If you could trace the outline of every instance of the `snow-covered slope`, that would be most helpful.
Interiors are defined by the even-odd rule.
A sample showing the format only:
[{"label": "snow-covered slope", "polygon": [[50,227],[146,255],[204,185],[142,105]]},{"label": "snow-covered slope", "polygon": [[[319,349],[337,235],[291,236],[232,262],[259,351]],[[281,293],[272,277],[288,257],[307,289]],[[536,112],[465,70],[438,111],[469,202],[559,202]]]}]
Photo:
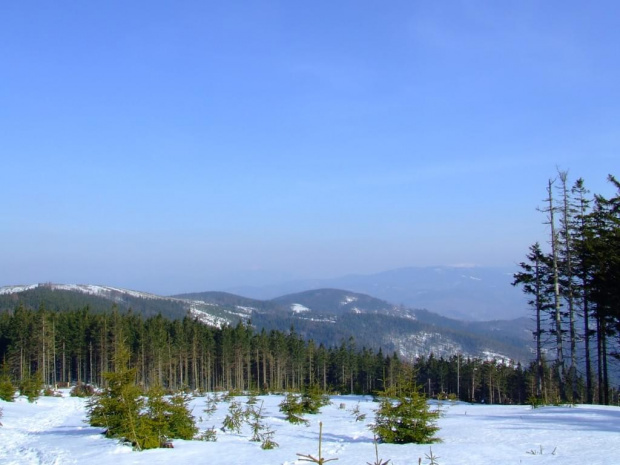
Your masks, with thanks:
[{"label": "snow-covered slope", "polygon": [[[319,421],[323,424],[322,457],[337,460],[338,465],[356,465],[375,462],[375,446],[368,425],[373,421],[376,405],[370,397],[336,396],[318,415],[307,415],[309,426],[293,425],[285,421],[277,405],[282,401],[282,396],[259,396],[264,423],[275,432],[273,439],[280,446],[272,450],[262,450],[259,443],[249,441],[252,433],[246,424],[239,433],[220,431],[229,403],[221,402],[212,417],[204,413],[206,398],[194,398],[190,404],[201,431],[215,426],[217,442],[175,440],[173,449],[159,449],[137,452],[113,439],[106,439],[101,433],[104,429],[90,427],[85,422],[85,399],[45,397],[30,405],[23,397],[12,403],[0,401],[4,414],[0,431],[0,462],[4,465],[63,465],[67,464],[114,465],[144,464],[153,465],[191,465],[207,463],[211,465],[303,465],[298,454],[318,456]],[[377,445],[379,457],[393,465],[429,464],[431,451],[439,465],[546,465],[612,465],[618,463],[617,440],[620,433],[620,408],[603,406],[547,407],[532,409],[528,406],[477,405],[445,403],[440,407],[444,414],[438,421],[440,443],[429,445],[407,444],[403,445],[381,444]],[[356,406],[367,415],[365,420],[357,422],[351,412]],[[236,397],[243,406],[248,398]]]}]

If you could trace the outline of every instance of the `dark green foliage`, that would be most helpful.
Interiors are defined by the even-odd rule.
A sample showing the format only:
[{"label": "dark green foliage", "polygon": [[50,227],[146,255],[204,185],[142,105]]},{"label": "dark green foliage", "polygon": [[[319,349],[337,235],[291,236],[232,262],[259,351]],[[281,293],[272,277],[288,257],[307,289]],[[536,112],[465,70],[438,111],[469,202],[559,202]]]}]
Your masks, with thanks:
[{"label": "dark green foliage", "polygon": [[305,413],[302,399],[300,395],[288,392],[282,402],[279,405],[281,413],[282,411],[286,416],[286,420],[294,424],[301,424],[308,425],[309,421],[303,418],[303,414]]},{"label": "dark green foliage", "polygon": [[21,380],[19,387],[20,395],[26,396],[29,402],[33,402],[37,400],[40,396],[43,388],[43,381],[41,376],[39,372],[34,373],[26,376]]},{"label": "dark green foliage", "polygon": [[536,396],[529,396],[526,402],[534,409],[538,408],[542,406],[546,405],[544,400],[540,397]]},{"label": "dark green foliage", "polygon": [[287,421],[296,424],[308,424],[307,420],[303,418],[303,414],[316,414],[320,412],[320,408],[331,403],[328,396],[323,393],[319,386],[315,384],[308,387],[302,395],[289,392],[280,404],[280,409],[286,416]]},{"label": "dark green foliage", "polygon": [[[515,282],[523,286],[525,292],[531,295],[530,305],[536,310],[537,324],[535,335],[538,339],[537,356],[537,388],[534,396],[548,402],[559,396],[560,403],[581,401],[608,404],[614,393],[610,377],[613,372],[612,357],[620,359],[618,341],[620,334],[620,206],[620,182],[610,174],[608,180],[616,191],[614,197],[608,198],[599,195],[589,198],[583,180],[579,178],[569,191],[567,184],[567,172],[558,172],[558,178],[548,181],[548,206],[543,210],[549,230],[551,253],[543,255],[537,246],[528,257],[530,263],[522,264],[523,272],[515,274]],[[552,377],[542,376],[545,370],[540,355],[543,351],[552,357]],[[585,387],[580,378],[580,370],[585,376]],[[540,341],[542,333],[553,336]],[[559,202],[553,195],[555,190],[559,190]]]},{"label": "dark green foliage", "polygon": [[146,426],[150,428],[159,440],[160,446],[169,439],[175,438],[189,440],[193,439],[198,431],[190,411],[188,410],[187,405],[190,399],[185,393],[177,393],[168,399],[164,397],[164,390],[157,386],[150,389],[147,394],[146,407],[146,411],[140,415],[142,416]]},{"label": "dark green foliage", "polygon": [[319,413],[322,407],[331,404],[329,396],[325,394],[317,384],[313,384],[307,388],[301,397],[301,412],[305,414],[315,414]]},{"label": "dark green foliage", "polygon": [[118,438],[130,442],[136,449],[140,450],[159,446],[159,441],[156,435],[153,439],[153,429],[139,418],[146,401],[141,397],[142,393],[139,387],[135,383],[135,369],[129,369],[124,366],[128,354],[123,350],[116,361],[117,372],[108,372],[104,376],[108,384],[107,388],[93,397],[88,405],[88,413],[89,423],[93,426],[106,427],[105,433],[107,437]]},{"label": "dark green foliage", "polygon": [[187,440],[191,440],[198,431],[195,425],[194,419],[188,408],[188,404],[190,400],[189,396],[183,393],[178,393],[169,398],[168,415],[169,437]]},{"label": "dark green foliage", "polygon": [[426,444],[440,441],[434,435],[439,429],[436,422],[440,415],[439,410],[431,410],[426,398],[415,385],[415,380],[411,374],[406,373],[399,378],[398,384],[380,393],[380,406],[376,413],[375,423],[370,427],[381,442],[400,444],[411,443]]},{"label": "dark green foliage", "polygon": [[91,425],[105,427],[107,437],[117,438],[132,444],[135,449],[140,450],[162,447],[167,440],[172,438],[191,439],[197,432],[193,418],[187,408],[188,398],[183,394],[177,394],[169,400],[165,398],[163,389],[156,386],[149,391],[148,397],[144,398],[140,389],[135,383],[135,369],[125,369],[126,351],[122,348],[116,364],[118,372],[106,373],[105,377],[108,383],[108,387],[92,398],[89,404],[88,417]]},{"label": "dark green foliage", "polygon": [[[69,309],[83,308],[87,307],[94,313],[101,313],[110,311],[110,299],[105,297],[66,290],[54,289],[49,286],[42,285],[16,294],[0,295],[0,311],[14,309],[16,300],[27,308],[38,309],[42,304],[46,308],[53,311],[63,311]],[[171,300],[148,299],[117,292],[113,299],[121,312],[131,311],[135,313],[139,313],[146,317],[152,317],[161,314],[171,319],[181,319],[188,313],[181,303]]]},{"label": "dark green foliage", "polygon": [[[308,394],[333,390],[366,394],[387,389],[395,383],[399,372],[406,366],[397,356],[367,348],[360,350],[353,339],[344,340],[335,348],[304,340],[298,330],[254,332],[248,324],[214,329],[190,318],[172,321],[159,316],[145,319],[131,312],[124,314],[117,311],[95,314],[86,309],[59,312],[44,310],[33,311],[19,306],[12,312],[0,313],[0,360],[6,360],[6,373],[10,373],[10,378],[16,385],[30,373],[42,369],[46,385],[80,383],[106,387],[109,382],[103,374],[117,370],[115,360],[119,340],[125,340],[128,353],[126,365],[134,370],[133,381],[145,389],[160,384],[169,394],[184,387],[203,392],[226,391],[233,394],[245,395],[260,388],[264,392],[281,392],[289,390]],[[449,358],[431,356],[415,360],[418,382],[428,397],[455,396],[460,400],[475,402],[482,400],[492,403],[524,403],[529,395],[531,373],[535,367],[490,362],[456,355]],[[306,413],[317,403],[304,401]],[[45,332],[45,340],[35,337]],[[483,329],[472,322],[471,328]],[[505,330],[498,322],[499,333]]]},{"label": "dark green foliage", "polygon": [[17,389],[10,378],[5,364],[0,375],[0,399],[1,399],[7,402],[11,402],[14,401],[15,396]]},{"label": "dark green foliage", "polygon": [[246,413],[238,402],[234,401],[229,404],[228,413],[224,419],[223,423],[223,427],[225,430],[229,430],[236,433],[240,433],[242,425],[246,419]]}]

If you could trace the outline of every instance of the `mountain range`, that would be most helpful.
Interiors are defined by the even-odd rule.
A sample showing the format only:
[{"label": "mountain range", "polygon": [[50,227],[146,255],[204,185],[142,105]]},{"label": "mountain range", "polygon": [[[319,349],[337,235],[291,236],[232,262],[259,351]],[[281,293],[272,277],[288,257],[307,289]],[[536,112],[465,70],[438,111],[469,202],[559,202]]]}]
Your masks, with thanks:
[{"label": "mountain range", "polygon": [[106,286],[86,285],[68,285],[47,283],[24,286],[12,286],[0,288],[0,311],[10,311],[20,304],[33,308],[43,305],[49,309],[59,310],[89,307],[92,312],[109,311],[114,305],[121,311],[133,311],[147,317],[159,314],[174,319],[190,316],[212,326],[234,325],[242,321],[250,323],[257,331],[266,330],[295,331],[303,337],[328,346],[355,343],[359,348],[366,347],[396,353],[405,358],[431,355],[448,357],[457,354],[474,357],[507,359],[525,361],[530,358],[531,331],[527,317],[506,321],[464,321],[453,319],[425,310],[396,305],[369,295],[338,289],[323,288],[289,294],[266,300],[255,299],[224,292],[205,292],[163,296]]},{"label": "mountain range", "polygon": [[308,290],[331,288],[371,295],[377,298],[412,308],[425,309],[450,318],[472,321],[511,319],[528,316],[528,309],[526,299],[520,289],[511,286],[516,268],[499,267],[436,266],[434,267],[408,267],[365,275],[357,274],[327,279],[299,280],[261,286],[239,286],[226,289],[227,292],[263,300]]}]

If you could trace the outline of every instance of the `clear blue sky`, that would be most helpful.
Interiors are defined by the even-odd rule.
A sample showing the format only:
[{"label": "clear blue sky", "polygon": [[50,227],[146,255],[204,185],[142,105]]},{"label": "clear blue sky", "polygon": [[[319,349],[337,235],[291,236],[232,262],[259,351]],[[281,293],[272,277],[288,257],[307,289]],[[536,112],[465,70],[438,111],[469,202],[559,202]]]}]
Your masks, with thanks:
[{"label": "clear blue sky", "polygon": [[532,242],[545,240],[544,217],[536,211],[545,195],[546,181],[560,168],[570,170],[571,180],[582,176],[593,193],[612,193],[605,176],[620,172],[620,1],[317,1],[308,2],[112,1],[90,2],[7,1],[0,4],[0,201],[0,285],[45,282],[105,284],[161,293],[211,290],[263,280],[378,272],[396,267],[461,264],[510,266],[522,260]]}]

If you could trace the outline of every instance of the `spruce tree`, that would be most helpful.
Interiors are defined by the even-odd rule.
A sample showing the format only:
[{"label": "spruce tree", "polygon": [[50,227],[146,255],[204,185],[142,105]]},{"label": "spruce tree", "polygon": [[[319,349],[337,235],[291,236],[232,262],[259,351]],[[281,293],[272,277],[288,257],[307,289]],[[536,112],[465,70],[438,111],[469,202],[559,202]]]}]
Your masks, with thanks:
[{"label": "spruce tree", "polygon": [[102,392],[93,397],[89,404],[88,417],[91,425],[105,427],[107,437],[118,438],[132,444],[135,449],[140,450],[161,447],[171,438],[192,439],[197,432],[194,419],[187,407],[189,400],[184,394],[176,394],[169,400],[165,398],[163,389],[157,386],[149,390],[147,398],[143,397],[140,389],[135,382],[136,370],[127,368],[128,351],[123,347],[118,350],[118,358],[115,364],[117,371],[113,373],[105,373],[104,377],[108,383],[108,387]]},{"label": "spruce tree", "polygon": [[167,410],[168,430],[169,438],[174,438],[178,439],[191,440],[197,434],[198,430],[196,426],[195,421],[188,406],[190,400],[189,396],[181,392],[172,396],[168,402]]},{"label": "spruce tree", "polygon": [[543,329],[543,318],[553,307],[551,296],[552,292],[551,287],[553,282],[551,276],[551,259],[542,253],[539,243],[535,243],[530,248],[530,252],[527,256],[527,262],[522,262],[520,265],[522,271],[514,274],[514,280],[512,284],[522,286],[523,292],[529,295],[528,304],[534,309],[536,329],[533,331],[536,347],[536,396],[539,400],[543,394],[543,387],[544,379],[543,370],[542,335],[547,331]]},{"label": "spruce tree", "polygon": [[286,415],[286,420],[294,424],[302,424],[307,425],[310,423],[304,417],[303,419],[304,409],[302,400],[300,395],[288,392],[282,402],[279,405],[280,410]]},{"label": "spruce tree", "polygon": [[1,399],[7,402],[11,402],[14,401],[16,390],[17,390],[15,386],[12,382],[9,375],[8,365],[4,362],[0,374],[0,399]]},{"label": "spruce tree", "polygon": [[407,369],[404,373],[400,374],[396,383],[391,387],[379,393],[380,401],[380,406],[376,413],[375,422],[370,428],[381,442],[400,444],[410,443],[427,444],[440,441],[434,435],[439,429],[436,422],[440,415],[440,410],[431,410],[425,395],[421,393],[415,381],[412,369]]},{"label": "spruce tree", "polygon": [[29,403],[31,403],[37,400],[39,397],[43,388],[43,380],[40,373],[38,371],[22,378],[19,386],[20,394],[27,397]]},{"label": "spruce tree", "polygon": [[157,447],[152,440],[144,439],[150,435],[145,433],[147,428],[144,422],[139,419],[141,412],[145,405],[145,401],[141,396],[142,392],[135,382],[136,370],[127,367],[129,355],[127,349],[123,346],[118,350],[115,362],[116,371],[104,373],[104,378],[108,385],[104,390],[93,397],[89,403],[88,412],[89,423],[93,426],[106,427],[105,433],[107,437],[118,438],[129,442],[138,450],[151,447]]}]

